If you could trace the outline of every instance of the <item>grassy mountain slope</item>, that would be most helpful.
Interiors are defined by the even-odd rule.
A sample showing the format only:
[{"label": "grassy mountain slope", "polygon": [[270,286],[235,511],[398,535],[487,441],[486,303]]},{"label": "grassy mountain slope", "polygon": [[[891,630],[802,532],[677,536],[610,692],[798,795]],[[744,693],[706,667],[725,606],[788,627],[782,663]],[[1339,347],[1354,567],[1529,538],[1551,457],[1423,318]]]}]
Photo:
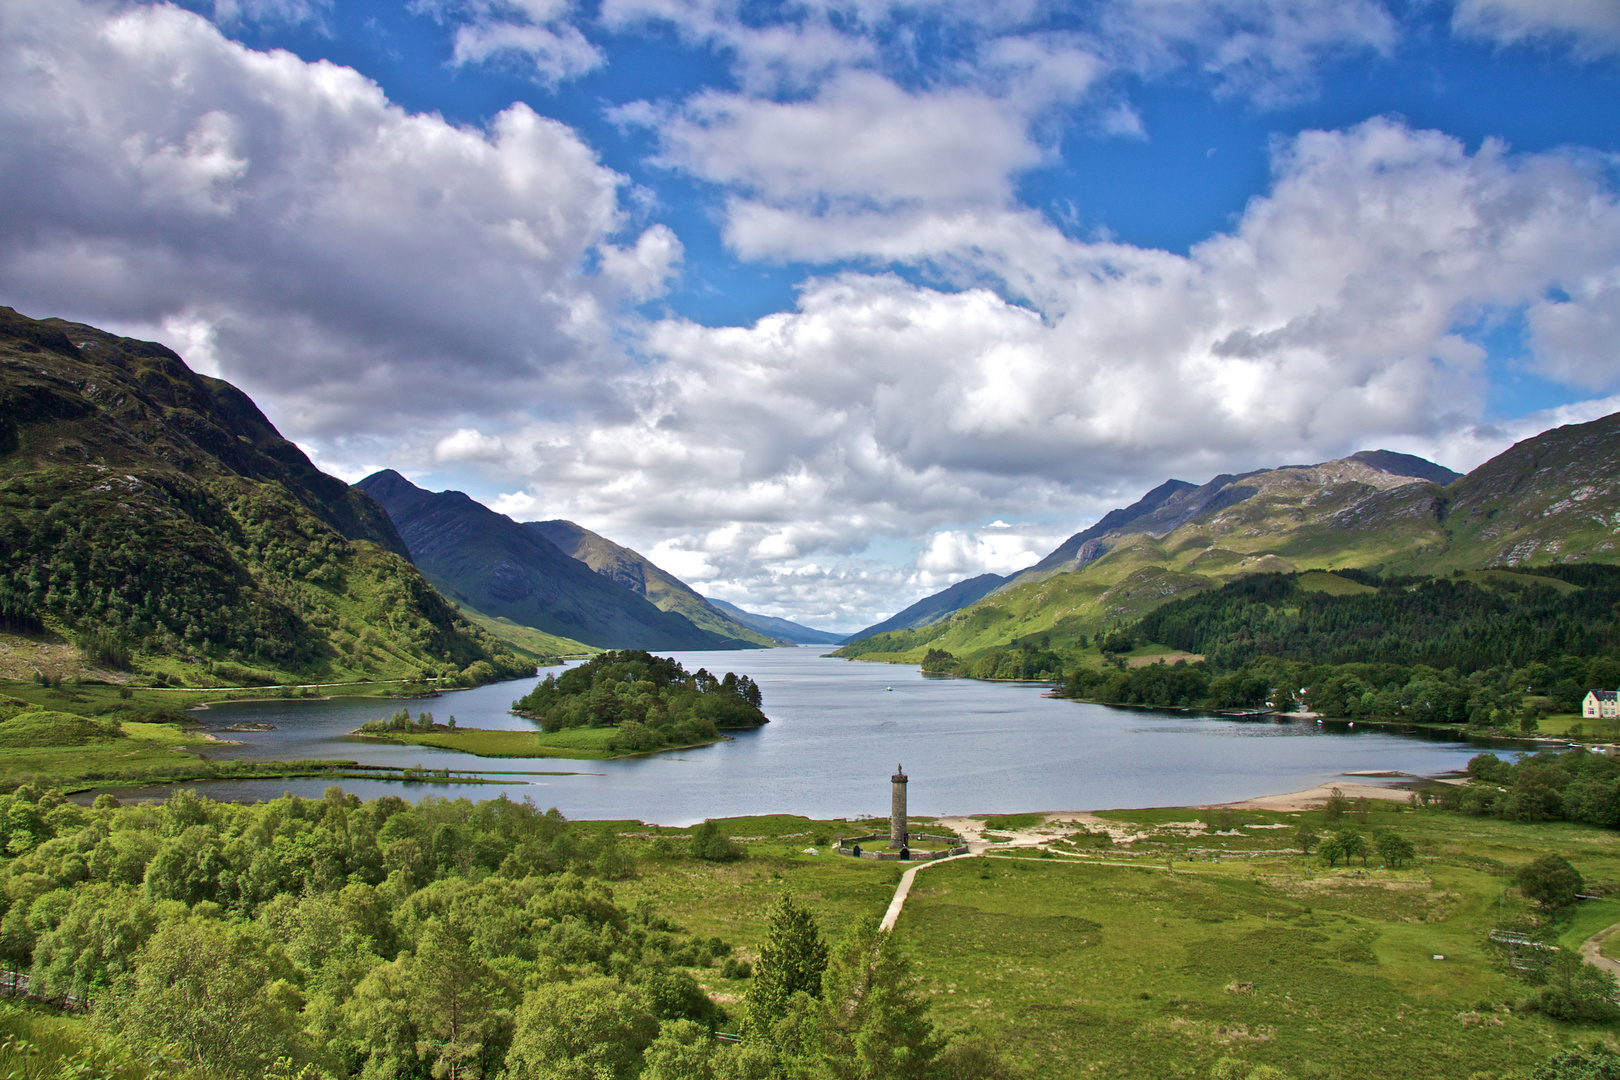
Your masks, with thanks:
[{"label": "grassy mountain slope", "polygon": [[589,656],[601,650],[580,642],[516,623],[509,619],[489,616],[466,604],[461,604],[460,611],[470,622],[504,643],[518,655],[542,663],[548,664],[563,659]]},{"label": "grassy mountain slope", "polygon": [[707,602],[723,611],[734,620],[779,640],[794,644],[838,644],[846,640],[846,635],[820,630],[784,619],[746,611],[727,601],[705,597]]},{"label": "grassy mountain slope", "polygon": [[1559,427],[1517,444],[1445,489],[1444,524],[1449,541],[1445,551],[1399,563],[1396,568],[1435,571],[1488,566],[1536,566],[1587,559],[1614,561],[1620,548],[1620,417],[1619,413],[1584,424]]},{"label": "grassy mountain slope", "polygon": [[[1063,572],[1077,571],[1141,537],[1176,537],[1177,545],[1195,544],[1206,522],[1212,537],[1238,533],[1270,540],[1304,529],[1321,535],[1323,526],[1343,528],[1355,514],[1378,513],[1378,506],[1361,506],[1368,497],[1438,477],[1455,479],[1457,474],[1422,459],[1385,451],[1373,451],[1314,466],[1296,466],[1216,477],[1199,488],[1178,480],[1167,481],[1130,507],[1111,512],[1094,525],[1072,537],[1041,562],[1011,578],[1005,589]],[[1255,552],[1256,544],[1225,545],[1206,556],[1212,563]],[[1312,549],[1341,547],[1342,532],[1331,532],[1295,552],[1308,554]]]},{"label": "grassy mountain slope", "polygon": [[921,599],[893,616],[850,636],[855,640],[891,631],[921,628],[938,622],[953,613],[976,602],[1005,583],[1007,579],[991,572],[953,584],[946,589]]},{"label": "grassy mountain slope", "polygon": [[765,647],[781,645],[780,641],[734,619],[711,604],[682,581],[636,552],[569,521],[524,522],[562,551],[651,603],[662,611],[680,614],[695,625],[722,637]]},{"label": "grassy mountain slope", "polygon": [[456,615],[411,566],[399,535],[375,501],[317,470],[234,386],[192,372],[167,348],[59,320],[32,320],[0,307],[0,630],[25,633],[64,632],[101,665],[137,668],[197,685],[461,675],[476,681],[533,669]]},{"label": "grassy mountain slope", "polygon": [[1613,510],[1620,479],[1620,418],[1619,414],[1588,424],[1559,428],[1517,445],[1444,488],[1433,481],[1457,475],[1430,462],[1384,451],[1364,452],[1343,460],[1218,478],[1199,488],[1171,480],[1128,509],[1115,511],[988,597],[933,626],[882,634],[844,646],[839,655],[918,661],[930,647],[963,657],[1041,636],[1060,649],[1175,599],[1252,573],[1372,567],[1386,572],[1431,573],[1495,566],[1612,559],[1620,536],[1620,513]]},{"label": "grassy mountain slope", "polygon": [[1115,520],[1123,526],[1079,534],[1058,550],[1070,553],[1065,561],[1023,572],[986,598],[927,628],[873,637],[840,652],[918,657],[923,647],[941,648],[961,657],[1030,637],[1045,634],[1059,647],[1124,620],[1133,619],[1172,597],[1210,587],[1243,573],[1364,565],[1390,561],[1410,549],[1442,546],[1445,538],[1438,521],[1439,489],[1425,481],[1393,475],[1360,462],[1347,460],[1218,478],[1203,487],[1165,485]]},{"label": "grassy mountain slope", "polygon": [[503,619],[596,648],[709,649],[752,647],[701,628],[675,612],[665,612],[560,550],[543,535],[487,508],[457,491],[434,493],[423,490],[389,469],[363,479],[357,486],[383,505],[404,539],[418,568],[445,593],[493,619]]}]

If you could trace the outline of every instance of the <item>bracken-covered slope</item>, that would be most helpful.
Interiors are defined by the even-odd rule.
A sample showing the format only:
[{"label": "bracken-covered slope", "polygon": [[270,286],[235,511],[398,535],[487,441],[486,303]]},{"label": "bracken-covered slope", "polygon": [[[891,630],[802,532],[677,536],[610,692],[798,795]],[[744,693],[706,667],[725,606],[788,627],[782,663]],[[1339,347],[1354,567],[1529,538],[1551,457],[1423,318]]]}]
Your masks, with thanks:
[{"label": "bracken-covered slope", "polygon": [[775,647],[784,643],[734,619],[714,606],[685,583],[636,552],[568,520],[523,523],[543,536],[562,551],[627,589],[641,596],[661,610],[681,615],[694,624],[719,636],[763,647]]},{"label": "bracken-covered slope", "polygon": [[34,320],[0,307],[0,616],[9,632],[65,631],[104,665],[135,664],[200,685],[299,678],[462,676],[477,680],[533,670],[456,615],[412,567],[397,531],[375,501],[318,470],[268,422],[247,396],[223,381],[195,374],[169,349],[56,319]]},{"label": "bracken-covered slope", "polygon": [[382,470],[357,484],[386,508],[421,571],[449,596],[481,613],[600,648],[669,650],[755,647],[701,628],[677,613],[666,612],[557,548],[539,532],[487,508],[458,491],[428,492],[392,470]]},{"label": "bracken-covered slope", "polygon": [[1381,450],[1334,461],[1216,478],[1201,488],[1171,480],[1128,509],[1115,511],[986,598],[932,626],[878,635],[844,647],[842,655],[918,656],[928,647],[966,655],[1041,636],[1059,646],[1150,611],[1170,599],[1258,572],[1354,568],[1406,573],[1436,573],[1485,567],[1534,565],[1591,558],[1611,561],[1620,538],[1620,513],[1614,508],[1620,474],[1620,414],[1590,423],[1559,428],[1522,443],[1444,487],[1436,482],[1458,475],[1423,459]]}]

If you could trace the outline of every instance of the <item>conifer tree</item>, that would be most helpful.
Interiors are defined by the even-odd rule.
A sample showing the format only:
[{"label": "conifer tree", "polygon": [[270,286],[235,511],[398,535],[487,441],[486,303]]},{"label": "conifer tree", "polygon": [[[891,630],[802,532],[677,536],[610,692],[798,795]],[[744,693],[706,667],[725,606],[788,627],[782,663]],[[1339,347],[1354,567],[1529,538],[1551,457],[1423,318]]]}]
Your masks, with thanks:
[{"label": "conifer tree", "polygon": [[801,991],[819,998],[828,961],[828,947],[822,939],[813,915],[793,901],[791,894],[785,892],[769,912],[766,938],[761,946],[759,959],[747,997],[747,1017],[750,1033],[768,1033],[775,1022],[783,1017],[794,994]]},{"label": "conifer tree", "polygon": [[835,1080],[921,1080],[932,1075],[944,1043],[934,1033],[926,1001],[916,989],[908,958],[897,947],[890,932],[880,929],[876,917],[868,917],[840,944],[825,972],[820,1010],[820,1030],[824,1063]]}]

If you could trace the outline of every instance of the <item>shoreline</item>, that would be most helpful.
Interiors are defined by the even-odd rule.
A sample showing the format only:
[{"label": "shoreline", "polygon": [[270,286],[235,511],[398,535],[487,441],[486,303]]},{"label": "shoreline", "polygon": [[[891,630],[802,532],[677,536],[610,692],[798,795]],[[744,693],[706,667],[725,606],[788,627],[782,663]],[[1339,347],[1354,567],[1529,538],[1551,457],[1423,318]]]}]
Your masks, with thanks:
[{"label": "shoreline", "polygon": [[[1129,843],[1141,837],[1140,828],[1099,815],[1130,811],[1124,808],[1101,808],[1089,810],[1035,811],[1016,814],[941,815],[930,820],[964,838],[973,854],[990,854],[1023,849],[1045,848],[1065,827],[1107,834],[1112,841]],[[1160,828],[1179,828],[1189,835],[1210,831],[1198,813],[1213,810],[1258,810],[1292,814],[1321,808],[1337,788],[1347,800],[1367,799],[1388,802],[1406,802],[1417,788],[1431,784],[1458,784],[1460,773],[1429,777],[1400,773],[1347,773],[1342,776],[1393,780],[1390,784],[1359,783],[1352,780],[1326,783],[1299,791],[1256,796],[1222,803],[1197,803],[1136,809],[1188,811],[1189,821],[1161,824]],[[1039,821],[1021,828],[988,828],[988,821],[994,817],[1036,817]],[[1086,858],[1065,850],[1059,855]],[[1285,828],[1280,825],[1268,825],[1261,828]]]},{"label": "shoreline", "polygon": [[[1297,812],[1316,809],[1327,802],[1336,787],[1347,799],[1366,798],[1389,802],[1406,802],[1417,789],[1437,784],[1457,785],[1466,782],[1465,773],[1451,773],[1429,776],[1405,773],[1375,772],[1352,772],[1341,774],[1346,780],[1325,782],[1314,787],[1297,791],[1259,795],[1223,802],[1169,804],[1152,807],[1099,807],[1083,810],[1051,810],[973,815],[953,814],[941,816],[940,820],[976,820],[986,817],[1011,816],[1015,813],[1033,814],[1056,818],[1140,809],[1197,811],[1215,809]],[[1362,780],[1381,779],[1390,780],[1387,784],[1358,782],[1358,776]]]}]

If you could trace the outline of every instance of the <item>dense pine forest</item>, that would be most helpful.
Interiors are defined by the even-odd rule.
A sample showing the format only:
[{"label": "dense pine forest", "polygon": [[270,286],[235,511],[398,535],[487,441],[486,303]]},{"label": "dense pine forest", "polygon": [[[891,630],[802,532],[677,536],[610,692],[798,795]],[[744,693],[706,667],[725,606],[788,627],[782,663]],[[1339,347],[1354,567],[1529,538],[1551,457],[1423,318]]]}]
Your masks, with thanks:
[{"label": "dense pine forest", "polygon": [[1300,587],[1299,574],[1262,574],[1245,577],[1222,588],[1167,603],[1137,621],[1132,636],[1205,656],[1217,669],[1232,670],[1260,657],[1333,664],[1396,663],[1471,671],[1555,662],[1566,656],[1588,657],[1614,651],[1620,644],[1620,628],[1615,605],[1620,602],[1620,567],[1596,564],[1541,567],[1532,574],[1492,573],[1434,578],[1376,576],[1352,569],[1309,578],[1336,577],[1352,590],[1338,593]]}]

